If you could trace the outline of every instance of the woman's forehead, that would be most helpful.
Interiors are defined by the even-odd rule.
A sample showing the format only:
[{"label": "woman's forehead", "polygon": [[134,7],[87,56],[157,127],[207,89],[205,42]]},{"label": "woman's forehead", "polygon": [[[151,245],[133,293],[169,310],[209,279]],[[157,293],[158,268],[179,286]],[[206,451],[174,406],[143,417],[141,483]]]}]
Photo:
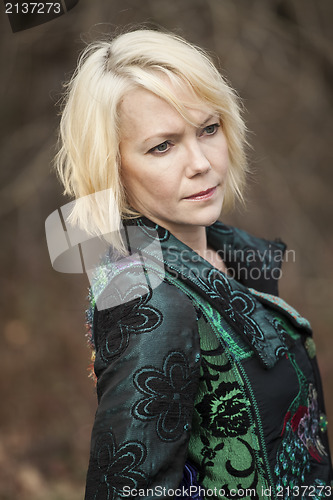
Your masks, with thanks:
[{"label": "woman's forehead", "polygon": [[144,132],[154,130],[154,127],[159,126],[163,124],[167,127],[173,127],[182,126],[186,121],[196,126],[200,126],[209,117],[215,114],[211,107],[186,89],[175,89],[175,93],[169,101],[143,88],[136,88],[127,92],[124,96],[121,102],[119,112],[121,133],[126,133],[130,129],[142,135]]}]

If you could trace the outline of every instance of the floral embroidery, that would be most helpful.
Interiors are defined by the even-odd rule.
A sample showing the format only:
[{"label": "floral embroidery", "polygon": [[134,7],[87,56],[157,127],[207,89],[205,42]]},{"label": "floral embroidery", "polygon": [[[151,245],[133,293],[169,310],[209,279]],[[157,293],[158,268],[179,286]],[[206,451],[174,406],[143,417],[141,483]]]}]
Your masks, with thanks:
[{"label": "floral embroidery", "polygon": [[[245,470],[240,470],[233,467],[230,459],[229,458],[226,462],[226,469],[229,473],[235,477],[243,477],[247,474],[250,474],[254,472],[255,468],[255,452],[247,441],[239,437],[238,436],[238,441],[243,444],[247,451],[251,457],[251,463],[247,469]],[[257,479],[255,476],[253,483],[253,485],[257,485]]]},{"label": "floral embroidery", "polygon": [[214,447],[213,447],[208,438],[202,431],[200,434],[200,440],[203,445],[201,449],[200,455],[203,457],[200,464],[200,471],[202,475],[204,475],[204,471],[206,467],[214,467],[214,460],[216,457],[218,451],[224,449],[224,443],[223,441]]},{"label": "floral embroidery", "polygon": [[145,294],[142,293],[143,284],[133,286],[130,291],[132,300],[124,299],[124,303],[121,307],[117,307],[100,311],[97,315],[97,327],[99,335],[97,350],[97,355],[104,363],[108,363],[113,359],[119,356],[124,352],[128,345],[129,339],[131,334],[140,334],[152,331],[158,327],[162,322],[163,317],[161,312],[148,304],[151,298],[151,289],[145,285]]},{"label": "floral embroidery", "polygon": [[214,392],[205,394],[201,402],[196,407],[202,419],[202,425],[216,437],[221,437],[245,435],[250,427],[250,422],[247,408],[248,404],[237,382],[221,382]]},{"label": "floral embroidery", "polygon": [[289,336],[281,321],[278,317],[274,317],[273,319],[269,319],[269,317],[266,319],[271,323],[278,335],[281,340],[282,344],[282,345],[277,347],[275,351],[275,354],[277,358],[279,358],[283,356],[288,351],[288,347],[291,347],[294,343],[293,339]]},{"label": "floral embroidery", "polygon": [[98,499],[103,498],[107,500],[115,500],[122,493],[125,486],[132,488],[137,488],[144,487],[146,483],[146,476],[139,468],[146,458],[146,448],[141,442],[128,442],[124,443],[117,448],[113,433],[110,431],[100,435],[95,446],[94,458],[100,474],[99,484],[95,493],[94,499]]},{"label": "floral embroidery", "polygon": [[137,224],[148,237],[151,238],[155,240],[158,234],[158,238],[160,242],[169,240],[170,235],[169,231],[155,223],[151,221],[145,217],[141,217],[141,218],[137,220]]},{"label": "floral embroidery", "polygon": [[308,406],[300,405],[292,416],[290,411],[287,412],[284,421],[284,427],[282,433],[283,434],[288,421],[290,421],[290,426],[293,432],[297,434],[300,440],[307,449],[309,453],[316,461],[320,462],[322,461],[322,457],[327,455],[319,436],[319,413],[317,399],[317,392],[311,383],[310,383],[308,397]]},{"label": "floral embroidery", "polygon": [[219,341],[217,337],[214,343],[203,320],[199,326],[202,358],[201,365],[201,384],[196,399],[193,420],[194,431],[189,443],[189,457],[198,467],[200,484],[206,489],[214,488],[218,483],[224,491],[227,498],[232,497],[231,490],[237,490],[241,484],[253,489],[259,497],[262,489],[268,487],[267,479],[264,467],[264,459],[256,426],[252,418],[252,407],[245,390],[242,386],[236,369],[226,349],[217,349]]},{"label": "floral embroidery", "polygon": [[135,373],[134,378],[134,386],[146,396],[137,402],[133,409],[133,415],[140,420],[157,420],[156,429],[159,438],[164,441],[173,441],[179,438],[186,428],[189,428],[189,423],[191,420],[191,413],[197,385],[195,373],[190,371],[186,357],[182,352],[170,352],[167,356],[164,361],[162,370],[149,366],[144,367]]},{"label": "floral embroidery", "polygon": [[201,350],[201,368],[207,389],[210,393],[213,389],[213,383],[218,381],[222,373],[229,371],[232,367],[229,358],[224,365],[216,365],[208,360],[208,356],[217,356],[224,353],[225,349],[223,345],[219,344],[217,348],[213,350],[209,351]]},{"label": "floral embroidery", "polygon": [[229,283],[228,279],[214,270],[211,270],[208,276],[208,280],[209,290],[207,290],[208,295],[220,303],[220,307],[231,320],[235,326],[241,325],[241,328],[249,339],[254,343],[257,341],[264,341],[265,339],[263,333],[256,322],[251,317],[251,315],[255,309],[255,302],[250,295],[238,290],[232,290]]},{"label": "floral embroidery", "polygon": [[[277,480],[277,487],[284,487],[288,486],[291,488],[304,484],[306,476],[311,470],[311,458],[320,463],[327,454],[319,436],[320,430],[319,414],[317,398],[317,392],[311,383],[308,389],[307,404],[300,403],[296,408],[292,407],[285,415],[282,432],[283,440],[277,452],[277,462],[274,470]],[[315,498],[322,498],[320,495]],[[287,496],[282,497],[287,499]]]},{"label": "floral embroidery", "polygon": [[[200,286],[211,301],[213,306],[228,322],[234,331],[238,336],[246,341],[263,365],[267,368],[273,367],[277,363],[276,351],[280,357],[279,348],[284,345],[278,336],[271,337],[268,342],[258,322],[254,319],[256,310],[256,301],[251,295],[237,288],[232,289],[230,280],[221,273],[213,269],[208,274],[207,279],[204,280],[199,277],[195,278],[197,282],[200,282]],[[238,287],[236,283],[232,282],[234,286]]]}]

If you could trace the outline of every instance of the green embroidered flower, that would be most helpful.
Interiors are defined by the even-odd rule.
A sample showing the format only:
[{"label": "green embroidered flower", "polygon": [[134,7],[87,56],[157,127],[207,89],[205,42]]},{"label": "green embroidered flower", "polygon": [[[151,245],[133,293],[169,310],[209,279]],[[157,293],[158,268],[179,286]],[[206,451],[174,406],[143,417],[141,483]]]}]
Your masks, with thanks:
[{"label": "green embroidered flower", "polygon": [[244,397],[238,382],[222,382],[213,393],[209,393],[205,395],[200,403],[196,407],[202,419],[202,425],[216,437],[234,437],[246,434],[250,426],[250,421],[247,409],[248,403]]}]

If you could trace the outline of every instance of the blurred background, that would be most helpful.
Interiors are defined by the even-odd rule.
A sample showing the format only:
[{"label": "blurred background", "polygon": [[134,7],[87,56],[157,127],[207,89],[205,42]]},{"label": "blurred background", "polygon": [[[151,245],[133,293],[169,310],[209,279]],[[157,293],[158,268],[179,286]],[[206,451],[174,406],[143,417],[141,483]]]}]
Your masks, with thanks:
[{"label": "blurred background", "polygon": [[113,33],[127,25],[145,22],[177,32],[214,54],[223,73],[239,93],[245,104],[245,117],[249,130],[251,174],[249,178],[246,208],[227,214],[224,220],[265,238],[282,238],[294,252],[287,257],[279,294],[310,320],[314,329],[318,358],[324,384],[332,447],[333,443],[333,230],[332,162],[333,120],[332,106],[333,62],[333,2],[328,0],[158,0],[81,0],[69,13],[41,26],[13,34],[3,6],[0,15],[0,52],[1,158],[0,181],[1,260],[0,495],[1,500],[83,500],[91,428],[96,406],[96,397],[93,383],[87,376],[90,353],[86,345],[84,319],[88,282],[86,276],[59,274],[51,268],[45,239],[44,222],[49,214],[67,202],[50,165],[55,151],[58,107],[63,82],[69,78],[84,44],[107,32]]}]

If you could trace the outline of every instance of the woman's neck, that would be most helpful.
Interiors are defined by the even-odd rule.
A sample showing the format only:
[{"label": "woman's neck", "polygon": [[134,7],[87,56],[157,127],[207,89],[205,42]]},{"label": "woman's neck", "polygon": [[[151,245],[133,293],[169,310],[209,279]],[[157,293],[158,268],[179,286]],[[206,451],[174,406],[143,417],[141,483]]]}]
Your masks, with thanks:
[{"label": "woman's neck", "polygon": [[227,269],[221,257],[216,250],[209,246],[208,246],[206,230],[205,226],[201,226],[193,227],[189,226],[184,229],[176,232],[173,228],[172,234],[183,243],[194,250],[197,254],[208,262],[214,267],[226,273],[227,273]]}]

